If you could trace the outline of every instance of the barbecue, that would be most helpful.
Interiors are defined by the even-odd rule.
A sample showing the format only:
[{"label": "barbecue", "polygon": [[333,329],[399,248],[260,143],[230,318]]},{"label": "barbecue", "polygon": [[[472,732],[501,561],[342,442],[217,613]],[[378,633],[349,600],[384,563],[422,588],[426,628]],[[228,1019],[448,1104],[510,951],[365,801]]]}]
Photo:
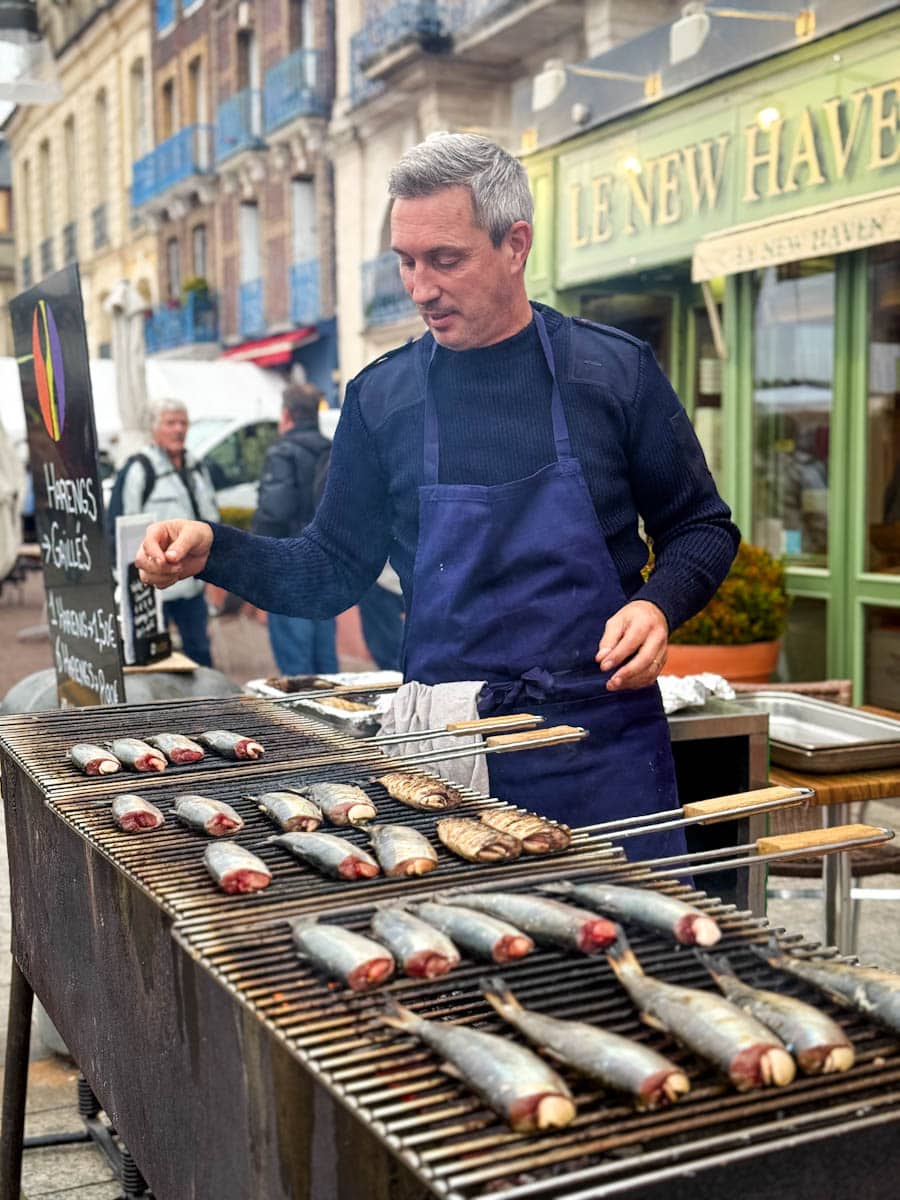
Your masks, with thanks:
[{"label": "barbecue", "polygon": [[[767,950],[770,932],[764,922],[679,883],[684,863],[656,886],[713,918],[723,934],[715,950],[747,984],[804,999],[835,1019],[853,1043],[856,1063],[842,1074],[800,1076],[787,1087],[740,1094],[710,1065],[644,1024],[601,953],[592,956],[544,945],[503,965],[503,979],[521,1006],[553,1017],[593,1022],[648,1046],[686,1073],[691,1089],[672,1106],[636,1112],[631,1099],[560,1067],[576,1108],[569,1125],[517,1134],[466,1085],[447,1076],[429,1047],[382,1022],[388,995],[426,1021],[447,1020],[516,1041],[518,1035],[492,1009],[481,989],[488,966],[461,946],[463,960],[446,977],[395,978],[358,994],[299,958],[290,923],[303,915],[369,937],[377,903],[431,901],[437,893],[514,892],[539,896],[539,886],[566,878],[587,883],[646,884],[646,867],[628,862],[604,832],[575,829],[563,854],[474,864],[450,855],[433,834],[440,813],[411,809],[368,781],[386,769],[380,749],[262,700],[233,698],[12,717],[3,721],[0,745],[13,888],[15,957],[11,1010],[20,1014],[10,1041],[15,1065],[32,984],[159,1200],[333,1197],[337,1200],[419,1200],[429,1195],[455,1200],[578,1200],[611,1196],[744,1200],[788,1189],[793,1200],[849,1195],[870,1200],[892,1194],[900,1164],[900,1048],[896,1034],[769,964],[754,948]],[[344,883],[311,870],[270,841],[274,827],[249,796],[290,789],[303,778],[358,783],[378,805],[380,821],[414,827],[436,847],[439,867],[425,877],[379,877]],[[109,811],[123,776],[81,776],[64,757],[71,745],[174,728],[189,734],[221,726],[265,745],[265,758],[235,766],[211,755],[189,767],[128,777],[128,791],[159,807],[166,822],[145,838],[118,830]],[[273,878],[264,890],[230,896],[217,887],[202,861],[211,839],[173,820],[173,797],[187,789],[181,771],[191,771],[190,788],[232,806],[245,822],[237,843],[260,859]],[[629,923],[629,939],[648,976],[719,995],[705,964],[671,938]],[[1,1198],[16,1173],[18,1071],[6,1072]],[[507,806],[461,787],[461,817]],[[366,830],[349,827],[340,835],[361,850],[368,844]],[[783,934],[780,946],[803,958],[802,940]],[[408,770],[406,759],[391,761],[391,770]]]}]

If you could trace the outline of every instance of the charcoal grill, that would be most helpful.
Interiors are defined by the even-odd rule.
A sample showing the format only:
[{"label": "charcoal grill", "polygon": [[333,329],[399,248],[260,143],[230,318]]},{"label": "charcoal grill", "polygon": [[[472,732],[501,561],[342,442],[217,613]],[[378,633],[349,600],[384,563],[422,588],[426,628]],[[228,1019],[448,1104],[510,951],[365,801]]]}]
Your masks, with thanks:
[{"label": "charcoal grill", "polygon": [[[370,1200],[419,1200],[431,1194],[453,1200],[555,1200],[613,1196],[685,1198],[789,1196],[796,1200],[848,1195],[867,1200],[891,1195],[900,1165],[900,1048],[895,1039],[856,1015],[836,1014],[854,1040],[859,1061],[848,1075],[799,1080],[788,1089],[738,1096],[705,1066],[643,1027],[604,963],[542,950],[502,971],[522,1002],[558,1015],[594,1019],[678,1055],[692,1077],[691,1095],[670,1110],[642,1115],[583,1081],[574,1082],[580,1115],[570,1128],[530,1139],[512,1133],[465,1088],[443,1074],[431,1051],[376,1023],[378,995],[356,996],[314,974],[293,952],[286,918],[308,911],[364,929],[376,901],[391,896],[424,896],[440,886],[531,887],[545,877],[631,878],[640,871],[598,836],[579,832],[565,856],[484,867],[442,859],[440,871],[422,878],[349,884],[321,878],[264,841],[273,829],[242,795],[289,783],[296,758],[334,748],[347,775],[368,774],[371,751],[318,725],[253,700],[226,700],[211,708],[203,702],[92,710],[7,719],[0,744],[14,902],[13,950],[23,978],[38,994],[159,1200]],[[134,789],[166,809],[175,790],[196,790],[234,802],[248,824],[239,839],[273,866],[273,885],[249,897],[225,897],[215,889],[200,862],[207,839],[175,825],[142,837],[120,834],[108,819],[108,802],[117,791]],[[213,724],[259,736],[268,750],[263,761],[236,765],[220,761],[163,775],[86,779],[60,760],[66,746],[82,738],[171,727],[194,733]],[[441,981],[392,981],[391,992],[421,1013],[500,1028],[476,987],[485,968],[466,963]],[[775,976],[749,949],[769,936],[763,921],[699,894],[726,932],[721,946],[748,978],[813,998],[800,983]],[[692,954],[636,932],[631,941],[647,969],[673,981],[712,987]],[[407,810],[367,783],[387,819],[399,817],[427,831],[435,815]],[[494,802],[470,792],[463,811]]]}]

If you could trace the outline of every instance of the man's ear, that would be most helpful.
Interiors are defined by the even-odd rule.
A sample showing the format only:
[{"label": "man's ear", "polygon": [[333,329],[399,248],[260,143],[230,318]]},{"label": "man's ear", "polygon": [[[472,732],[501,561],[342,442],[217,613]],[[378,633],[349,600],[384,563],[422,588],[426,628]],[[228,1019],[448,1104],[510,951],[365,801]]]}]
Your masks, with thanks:
[{"label": "man's ear", "polygon": [[533,228],[527,221],[521,220],[513,223],[506,236],[506,240],[511,256],[511,265],[515,271],[523,271],[533,240]]}]

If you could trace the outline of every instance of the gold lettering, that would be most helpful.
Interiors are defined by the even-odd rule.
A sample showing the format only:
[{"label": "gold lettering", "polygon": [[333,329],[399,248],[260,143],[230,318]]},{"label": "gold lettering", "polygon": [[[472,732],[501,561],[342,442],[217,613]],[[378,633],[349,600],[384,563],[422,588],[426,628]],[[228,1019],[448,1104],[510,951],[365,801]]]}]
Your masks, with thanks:
[{"label": "gold lettering", "polygon": [[[898,117],[897,92],[900,88],[900,79],[867,89],[871,99],[871,125],[872,129],[871,154],[868,169],[879,169],[893,165],[900,160],[900,144],[897,139],[898,127]],[[886,107],[889,111],[885,112],[885,97],[893,92],[893,101]]]},{"label": "gold lettering", "polygon": [[820,166],[811,113],[808,108],[805,108],[798,127],[787,170],[783,191],[790,192],[798,190],[797,171],[800,166],[805,164],[808,171],[806,183],[811,187],[818,186],[825,182]]},{"label": "gold lettering", "polygon": [[625,234],[634,235],[637,231],[634,221],[635,206],[640,213],[646,226],[651,226],[653,222],[652,203],[654,172],[656,165],[656,161],[651,159],[646,161],[645,168],[647,179],[646,192],[641,183],[641,175],[645,172],[634,170],[626,170],[625,177],[629,192],[629,210],[628,222],[625,228]]},{"label": "gold lettering", "polygon": [[760,195],[756,190],[756,172],[758,167],[767,166],[767,186],[766,193],[768,197],[781,194],[778,178],[781,133],[783,120],[778,118],[768,129],[768,147],[764,150],[757,150],[757,139],[762,131],[755,122],[745,127],[746,151],[746,164],[745,185],[743,197],[744,202],[752,202],[760,199]]},{"label": "gold lettering", "polygon": [[[699,143],[700,167],[698,174],[697,156],[698,146],[694,145],[682,150],[682,157],[686,178],[694,215],[699,213],[704,197],[708,208],[712,210],[716,205],[723,174],[730,134],[723,134],[718,136],[714,144],[710,139]],[[717,155],[713,154],[713,145],[718,147]]]},{"label": "gold lettering", "polygon": [[843,179],[856,141],[866,89],[859,89],[848,97],[853,104],[845,139],[842,134],[841,113],[842,99],[833,97],[823,103],[825,118],[835,162],[835,176],[838,180]]},{"label": "gold lettering", "polygon": [[657,225],[665,225],[677,222],[682,215],[679,179],[677,168],[681,157],[680,152],[676,151],[660,156],[657,177],[658,190],[657,195]]},{"label": "gold lettering", "polygon": [[569,188],[570,196],[570,245],[572,249],[580,248],[588,244],[588,235],[581,232],[581,203],[582,185],[578,183],[572,183]]},{"label": "gold lettering", "polygon": [[610,217],[612,175],[607,174],[592,179],[593,207],[593,215],[591,237],[591,243],[604,243],[612,238],[613,230]]}]

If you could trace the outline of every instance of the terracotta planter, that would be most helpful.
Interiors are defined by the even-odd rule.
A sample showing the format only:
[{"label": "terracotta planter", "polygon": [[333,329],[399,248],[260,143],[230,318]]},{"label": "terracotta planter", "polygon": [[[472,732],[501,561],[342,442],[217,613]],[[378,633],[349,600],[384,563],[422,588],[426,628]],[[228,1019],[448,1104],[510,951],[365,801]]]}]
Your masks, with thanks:
[{"label": "terracotta planter", "polygon": [[769,681],[777,663],[780,645],[778,641],[731,646],[680,644],[673,644],[668,647],[668,658],[662,674],[683,676],[709,672],[722,676],[730,682],[751,683],[765,683]]}]

